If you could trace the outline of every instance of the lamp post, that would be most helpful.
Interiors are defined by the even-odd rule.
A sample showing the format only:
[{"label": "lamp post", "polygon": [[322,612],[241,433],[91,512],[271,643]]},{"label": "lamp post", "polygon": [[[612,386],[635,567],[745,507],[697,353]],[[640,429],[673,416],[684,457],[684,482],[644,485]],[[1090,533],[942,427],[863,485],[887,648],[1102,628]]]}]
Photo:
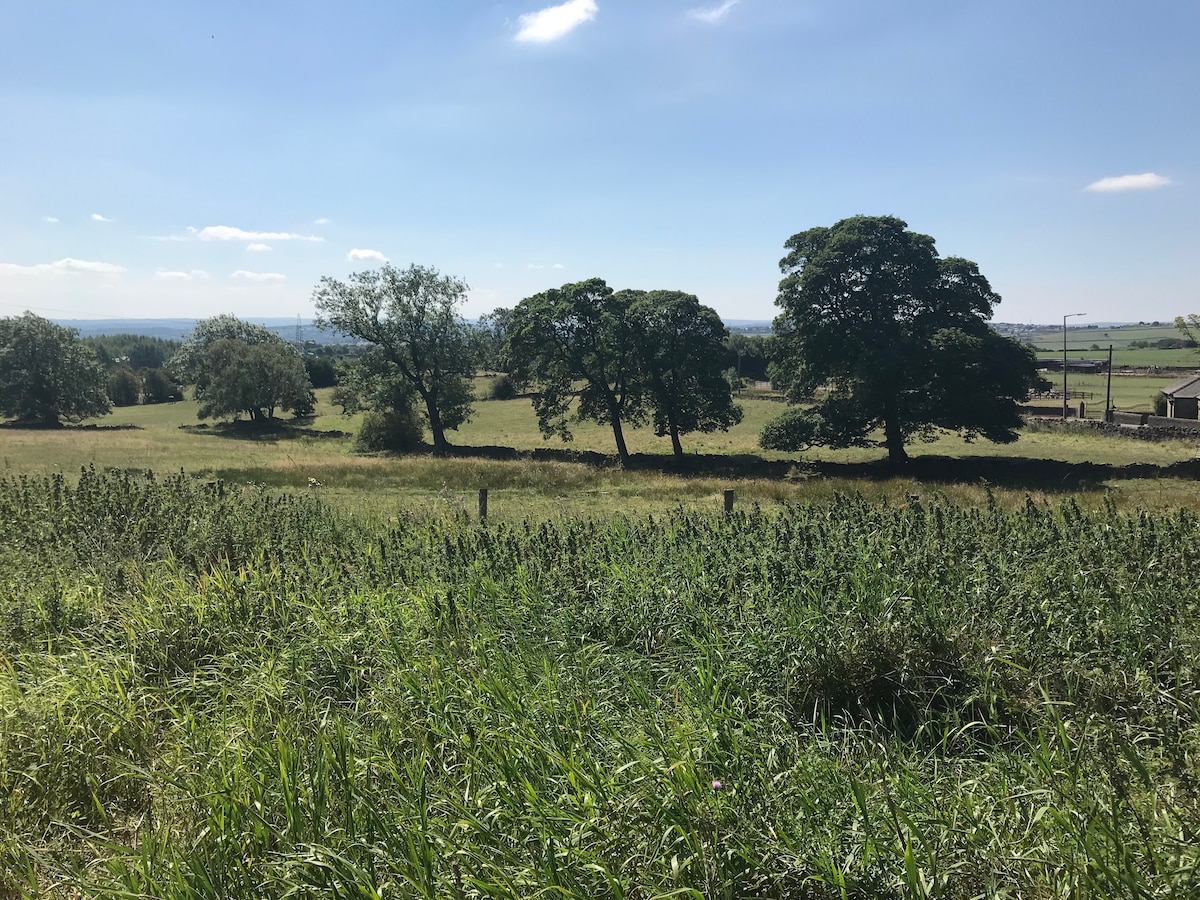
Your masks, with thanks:
[{"label": "lamp post", "polygon": [[1068,416],[1067,364],[1067,319],[1073,317],[1085,316],[1087,313],[1075,313],[1063,315],[1063,411],[1062,417],[1065,421]]}]

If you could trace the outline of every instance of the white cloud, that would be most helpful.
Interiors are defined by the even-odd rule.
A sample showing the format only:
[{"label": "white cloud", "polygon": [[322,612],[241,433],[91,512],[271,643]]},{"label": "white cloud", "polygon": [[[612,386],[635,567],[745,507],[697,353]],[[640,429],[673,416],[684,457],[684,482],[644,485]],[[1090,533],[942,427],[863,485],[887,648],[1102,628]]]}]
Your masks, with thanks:
[{"label": "white cloud", "polygon": [[49,224],[56,224],[60,221],[58,218],[51,216],[43,216],[42,221]]},{"label": "white cloud", "polygon": [[741,0],[725,0],[717,5],[694,8],[688,11],[688,16],[693,19],[708,24],[719,24]]},{"label": "white cloud", "polygon": [[280,232],[258,232],[248,231],[234,227],[221,225],[222,226],[209,226],[199,230],[189,227],[188,232],[203,241],[218,241],[233,240],[254,242],[271,240],[278,241],[296,240],[317,242],[324,241],[323,237]]},{"label": "white cloud", "polygon": [[387,262],[387,258],[379,251],[371,249],[351,249],[346,257],[350,261],[359,261],[372,260],[382,262]]},{"label": "white cloud", "polygon": [[247,245],[246,250],[249,252],[269,252],[273,249],[269,245],[259,242],[255,242]]},{"label": "white cloud", "polygon": [[178,280],[182,281],[207,280],[211,277],[206,271],[201,270],[179,271],[158,270],[153,277],[157,280]]},{"label": "white cloud", "polygon": [[563,269],[567,268],[563,264],[559,263],[556,263],[551,266],[551,268],[556,269]]},{"label": "white cloud", "polygon": [[550,265],[530,263],[526,265],[528,269],[533,270],[553,269],[558,270],[564,269],[567,267],[560,263],[555,263]]},{"label": "white cloud", "polygon": [[116,220],[106,217],[98,213],[93,213],[90,217],[92,221],[96,222],[105,223],[110,223]]},{"label": "white cloud", "polygon": [[1170,184],[1170,180],[1164,176],[1148,172],[1147,173],[1109,177],[1103,178],[1088,185],[1085,190],[1092,192],[1116,192],[1157,189]]},{"label": "white cloud", "polygon": [[54,275],[66,273],[117,274],[124,272],[124,267],[111,263],[65,258],[52,263],[29,265],[23,265],[11,263],[0,263],[0,274],[35,275]]},{"label": "white cloud", "polygon": [[313,224],[320,226],[330,224],[331,220],[325,217],[322,217],[314,220]]},{"label": "white cloud", "polygon": [[596,0],[568,0],[561,4],[544,8],[538,11],[521,15],[519,19],[520,29],[515,37],[517,41],[536,43],[546,43],[560,39],[580,25],[594,18],[597,12]]},{"label": "white cloud", "polygon": [[261,272],[257,272],[242,270],[238,270],[232,273],[231,277],[245,280],[265,282],[266,281],[282,281],[286,280],[286,276],[279,273]]}]

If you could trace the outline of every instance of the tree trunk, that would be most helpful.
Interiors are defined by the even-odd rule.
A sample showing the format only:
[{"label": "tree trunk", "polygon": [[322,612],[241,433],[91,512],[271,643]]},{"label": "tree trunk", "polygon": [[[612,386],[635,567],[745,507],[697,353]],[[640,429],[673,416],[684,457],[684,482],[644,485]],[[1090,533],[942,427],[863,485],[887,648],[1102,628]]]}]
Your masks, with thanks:
[{"label": "tree trunk", "polygon": [[678,426],[671,422],[670,433],[675,462],[681,465],[684,461],[684,456],[679,434]]},{"label": "tree trunk", "polygon": [[611,418],[612,426],[619,460],[623,467],[628,461],[629,455],[623,434],[620,416],[616,413],[612,413]]},{"label": "tree trunk", "polygon": [[443,454],[447,452],[450,446],[445,436],[445,431],[435,397],[430,393],[423,393],[423,397],[426,407],[433,443],[433,449],[436,454]]},{"label": "tree trunk", "polygon": [[888,451],[888,459],[890,466],[899,467],[907,463],[909,458],[904,447],[904,440],[894,402],[889,402],[885,417],[885,445]]}]

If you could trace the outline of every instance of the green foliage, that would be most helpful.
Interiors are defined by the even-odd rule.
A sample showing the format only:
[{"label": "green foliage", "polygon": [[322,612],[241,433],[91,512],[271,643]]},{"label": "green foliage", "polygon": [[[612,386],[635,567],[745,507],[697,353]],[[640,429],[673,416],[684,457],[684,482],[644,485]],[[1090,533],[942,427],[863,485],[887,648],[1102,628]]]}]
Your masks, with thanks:
[{"label": "green foliage", "polygon": [[107,393],[114,406],[121,407],[137,405],[141,399],[142,383],[138,375],[127,366],[123,365],[118,365],[108,372],[106,385]]},{"label": "green foliage", "polygon": [[106,366],[116,363],[124,363],[136,371],[163,367],[179,349],[182,344],[178,341],[126,333],[96,336],[83,338],[84,343],[91,347]]},{"label": "green foliage", "polygon": [[519,396],[519,389],[511,376],[504,374],[494,380],[489,389],[488,395],[488,399],[498,401],[512,400]]},{"label": "green foliage", "polygon": [[475,327],[472,336],[473,350],[477,370],[484,371],[510,373],[513,367],[509,352],[508,332],[513,310],[506,308],[497,308],[492,312],[481,317]]},{"label": "green foliage", "polygon": [[619,458],[624,462],[629,458],[623,432],[624,425],[638,425],[646,420],[644,392],[638,374],[636,326],[629,312],[631,294],[615,294],[603,280],[596,278],[546,291],[520,301],[507,326],[515,379],[522,384],[537,384],[533,403],[542,435],[572,440],[567,418],[574,403],[576,420],[611,425]]},{"label": "green foliage", "polygon": [[336,366],[333,360],[328,357],[320,356],[306,356],[304,358],[305,368],[310,382],[313,389],[319,389],[338,386],[338,379]]},{"label": "green foliage", "polygon": [[292,411],[297,417],[311,414],[315,402],[302,357],[291,345],[265,327],[246,322],[230,315],[220,315],[199,322],[170,362],[170,371],[186,383],[195,385],[195,397],[200,403],[199,418],[238,416],[245,412],[252,421],[272,419],[277,408]]},{"label": "green foliage", "polygon": [[637,360],[656,436],[671,436],[673,452],[677,460],[683,457],[680,435],[695,432],[725,431],[742,421],[742,409],[732,402],[730,382],[722,370],[724,345],[728,332],[714,309],[701,305],[694,295],[673,291],[623,292],[630,296],[630,316],[636,324],[635,337],[638,354]]},{"label": "green foliage", "polygon": [[[387,264],[378,270],[353,273],[345,283],[323,276],[312,297],[319,314],[316,326],[353,335],[374,345],[367,365],[369,378],[382,382],[386,393],[399,394],[399,383],[422,400],[435,451],[444,451],[449,445],[445,434],[469,420],[473,398],[469,380],[475,368],[471,331],[456,311],[466,297],[467,285],[459,279],[439,274],[436,269],[414,265],[402,270]],[[374,391],[374,408],[380,409],[380,391]]]},{"label": "green foliage", "polygon": [[534,403],[541,433],[568,441],[573,438],[567,420],[574,404],[574,419],[611,425],[620,461],[629,459],[623,428],[652,419],[656,435],[670,435],[676,458],[682,457],[681,434],[727,429],[741,420],[741,410],[732,403],[729,383],[721,368],[727,331],[714,311],[701,305],[694,295],[671,291],[612,291],[602,279],[593,279],[547,291],[521,301],[507,321],[508,346],[517,382],[537,385]]},{"label": "green foliage", "polygon": [[62,420],[76,422],[111,412],[111,402],[105,391],[106,379],[104,370],[95,353],[80,341],[77,330],[61,327],[29,311],[20,316],[0,318],[0,415],[12,417],[19,423],[30,425],[57,425]]},{"label": "green foliage", "polygon": [[769,380],[768,368],[772,358],[774,339],[768,335],[732,333],[726,338],[723,367],[734,370],[741,379],[757,381]]},{"label": "green foliage", "polygon": [[1161,390],[1152,395],[1152,407],[1154,416],[1166,416],[1168,411],[1168,403],[1166,395]]},{"label": "green foliage", "polygon": [[355,440],[355,450],[359,452],[376,452],[405,453],[420,449],[424,434],[422,424],[413,407],[409,406],[367,412]]},{"label": "green foliage", "polygon": [[18,895],[201,897],[909,897],[1192,897],[1200,872],[1200,789],[1193,771],[1200,740],[1196,567],[1178,564],[1200,553],[1200,519],[1190,513],[1129,515],[1032,504],[1010,512],[914,497],[899,508],[843,497],[774,514],[746,513],[481,525],[401,514],[380,527],[338,516],[309,496],[275,496],[252,486],[85,470],[79,481],[0,478],[0,892]]},{"label": "green foliage", "polygon": [[1014,441],[1021,423],[1018,407],[1036,383],[1034,355],[1030,349],[992,331],[988,322],[999,299],[973,262],[955,257],[939,259],[930,236],[909,232],[905,223],[897,218],[859,216],[794,235],[787,241],[788,255],[779,263],[784,274],[777,302],[783,310],[776,321],[778,366],[774,373],[794,401],[810,401],[820,387],[827,393],[813,411],[831,423],[825,433],[839,436],[837,446],[859,446],[879,427],[893,464],[906,460],[905,444],[914,437],[931,438],[938,428],[1003,443]]},{"label": "green foliage", "polygon": [[289,345],[281,341],[252,344],[230,337],[213,342],[205,351],[205,365],[209,380],[200,403],[198,418],[236,417],[245,411],[253,422],[272,419],[277,408],[293,412],[298,417],[312,414],[315,402],[300,355]]},{"label": "green foliage", "polygon": [[165,368],[153,368],[142,371],[142,393],[144,403],[151,404],[182,400],[183,394],[181,386],[174,380]]}]

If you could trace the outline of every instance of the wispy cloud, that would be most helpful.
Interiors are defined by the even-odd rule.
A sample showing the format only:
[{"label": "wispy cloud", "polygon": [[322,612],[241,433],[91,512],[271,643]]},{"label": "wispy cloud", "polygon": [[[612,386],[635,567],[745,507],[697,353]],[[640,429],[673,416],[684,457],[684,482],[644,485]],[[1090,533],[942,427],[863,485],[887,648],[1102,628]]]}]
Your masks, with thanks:
[{"label": "wispy cloud", "polygon": [[204,241],[228,241],[232,240],[243,241],[285,241],[292,240],[320,242],[324,241],[324,237],[294,233],[276,232],[260,232],[248,231],[230,226],[221,225],[205,227],[199,230],[188,229],[189,234],[194,234],[197,239]]},{"label": "wispy cloud", "polygon": [[549,265],[543,264],[530,263],[526,265],[528,269],[535,270],[551,269],[558,270],[564,269],[567,267],[560,263],[554,263]]},{"label": "wispy cloud", "polygon": [[115,221],[115,220],[98,213],[93,213],[90,217],[91,220],[95,222],[106,223],[111,223]]},{"label": "wispy cloud", "polygon": [[185,281],[208,280],[210,277],[209,273],[203,270],[175,271],[163,270],[157,270],[154,276],[155,280],[173,281]]},{"label": "wispy cloud", "polygon": [[325,217],[322,217],[315,220],[312,224],[320,226],[330,224],[331,220]]},{"label": "wispy cloud", "polygon": [[269,252],[273,249],[269,245],[259,242],[255,242],[247,245],[246,250],[249,252],[254,252],[258,253],[265,252]]},{"label": "wispy cloud", "polygon": [[371,260],[381,262],[387,262],[387,258],[382,252],[371,249],[356,249],[349,250],[347,257],[348,261],[362,261]]},{"label": "wispy cloud", "polygon": [[47,215],[42,217],[42,222],[50,224],[58,224],[60,220],[56,217]]},{"label": "wispy cloud", "polygon": [[125,271],[124,267],[111,263],[64,258],[55,262],[49,263],[29,265],[23,265],[11,263],[0,263],[0,274],[35,275],[55,275],[69,273],[110,274],[119,274]]},{"label": "wispy cloud", "polygon": [[1085,190],[1092,192],[1117,192],[1158,189],[1172,183],[1168,178],[1154,173],[1146,173],[1126,175],[1103,178],[1088,185]]},{"label": "wispy cloud", "polygon": [[561,4],[544,8],[535,12],[521,15],[519,19],[520,28],[515,39],[522,42],[537,43],[547,43],[560,39],[580,25],[593,19],[598,11],[596,0],[568,0]]},{"label": "wispy cloud", "polygon": [[688,17],[707,24],[719,24],[741,0],[726,0],[716,5],[693,8],[688,11]]},{"label": "wispy cloud", "polygon": [[244,270],[237,270],[230,275],[233,278],[259,282],[280,281],[286,280],[285,274],[266,272],[256,272]]}]

